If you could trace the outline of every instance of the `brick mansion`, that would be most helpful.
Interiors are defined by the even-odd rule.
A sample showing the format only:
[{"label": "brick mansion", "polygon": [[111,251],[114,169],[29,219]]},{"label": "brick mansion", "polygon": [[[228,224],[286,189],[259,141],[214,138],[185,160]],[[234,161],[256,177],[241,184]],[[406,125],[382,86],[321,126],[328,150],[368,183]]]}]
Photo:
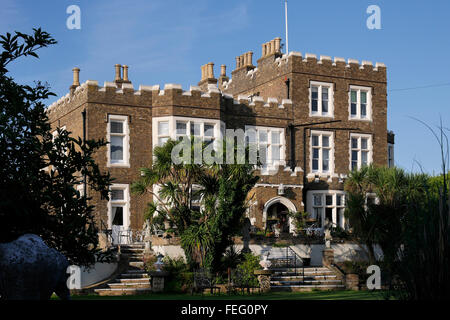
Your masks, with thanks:
[{"label": "brick mansion", "polygon": [[80,85],[78,68],[74,68],[74,80],[69,93],[47,108],[47,112],[53,130],[63,128],[84,139],[104,139],[111,142],[94,156],[102,171],[109,171],[114,180],[109,201],[103,199],[93,190],[82,190],[92,197],[98,223],[112,230],[138,230],[143,228],[145,211],[152,196],[138,196],[131,193],[131,184],[140,178],[140,168],[151,166],[153,147],[162,144],[170,138],[175,139],[187,135],[193,135],[209,141],[222,138],[226,129],[253,129],[254,134],[246,138],[258,145],[258,150],[274,163],[260,167],[255,172],[261,178],[250,193],[248,216],[254,228],[262,230],[270,227],[270,221],[283,221],[281,232],[295,233],[295,228],[288,212],[307,211],[319,230],[327,219],[342,228],[349,227],[344,217],[345,201],[344,183],[350,171],[372,163],[379,166],[394,166],[394,134],[387,129],[387,78],[385,64],[322,56],[296,52],[282,53],[280,37],[262,45],[262,55],[254,65],[252,51],[236,57],[236,67],[228,77],[226,65],[220,66],[220,74],[216,77],[213,63],[202,65],[200,82],[186,91],[176,84],[146,86],[141,84],[136,91],[129,77],[127,65],[115,65],[115,80],[100,86],[97,81],[88,80]]}]

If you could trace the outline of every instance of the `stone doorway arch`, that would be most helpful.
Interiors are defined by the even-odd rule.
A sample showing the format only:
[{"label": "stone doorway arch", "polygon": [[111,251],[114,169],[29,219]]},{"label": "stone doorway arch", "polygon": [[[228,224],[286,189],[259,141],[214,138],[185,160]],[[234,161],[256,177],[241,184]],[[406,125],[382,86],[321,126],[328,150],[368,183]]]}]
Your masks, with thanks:
[{"label": "stone doorway arch", "polygon": [[[272,210],[274,205],[278,205],[277,211],[278,210],[282,210],[282,209],[283,205],[287,210],[285,211],[292,212],[297,212],[296,206],[288,199],[284,197],[278,196],[267,201],[264,206],[263,211],[263,215],[262,220],[264,228],[265,229],[267,228],[267,224],[268,214],[271,208],[272,208]],[[295,226],[293,225],[293,221],[292,217],[287,217],[287,221],[289,229],[288,232],[291,233],[295,233]],[[280,214],[284,214],[284,212],[279,212]],[[278,206],[281,204],[282,206]]]}]

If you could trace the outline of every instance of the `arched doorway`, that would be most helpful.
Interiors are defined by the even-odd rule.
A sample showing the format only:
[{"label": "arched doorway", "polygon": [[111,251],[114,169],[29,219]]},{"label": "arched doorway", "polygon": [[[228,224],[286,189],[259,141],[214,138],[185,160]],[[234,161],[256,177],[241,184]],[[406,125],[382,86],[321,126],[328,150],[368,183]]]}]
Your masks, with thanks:
[{"label": "arched doorway", "polygon": [[286,198],[282,197],[276,197],[266,202],[263,211],[263,223],[265,226],[265,230],[270,232],[276,230],[280,233],[291,233],[295,232],[294,227],[292,223],[292,219],[289,215],[289,212],[296,212],[297,210],[295,206],[291,201]]}]

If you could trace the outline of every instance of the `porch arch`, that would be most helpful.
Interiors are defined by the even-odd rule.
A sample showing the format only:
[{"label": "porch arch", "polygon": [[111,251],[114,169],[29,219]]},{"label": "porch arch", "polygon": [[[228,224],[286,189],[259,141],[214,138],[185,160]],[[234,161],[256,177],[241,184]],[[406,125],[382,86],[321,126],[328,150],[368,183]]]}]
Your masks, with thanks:
[{"label": "porch arch", "polygon": [[[285,197],[277,196],[267,201],[264,206],[263,211],[263,215],[262,220],[264,227],[265,228],[266,228],[268,209],[273,205],[277,203],[281,203],[282,204],[291,212],[297,212],[296,206],[295,206],[293,202],[286,198]],[[295,228],[293,224],[293,220],[290,216],[289,219],[289,232],[291,233],[295,232]]]}]

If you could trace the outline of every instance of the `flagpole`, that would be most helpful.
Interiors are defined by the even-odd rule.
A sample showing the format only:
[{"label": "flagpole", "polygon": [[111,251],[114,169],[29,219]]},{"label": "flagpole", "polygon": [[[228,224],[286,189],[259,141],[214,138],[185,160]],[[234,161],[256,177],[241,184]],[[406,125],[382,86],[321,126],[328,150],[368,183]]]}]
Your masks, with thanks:
[{"label": "flagpole", "polygon": [[288,13],[287,0],[285,0],[285,18],[286,34],[286,54],[289,54],[288,36]]}]

